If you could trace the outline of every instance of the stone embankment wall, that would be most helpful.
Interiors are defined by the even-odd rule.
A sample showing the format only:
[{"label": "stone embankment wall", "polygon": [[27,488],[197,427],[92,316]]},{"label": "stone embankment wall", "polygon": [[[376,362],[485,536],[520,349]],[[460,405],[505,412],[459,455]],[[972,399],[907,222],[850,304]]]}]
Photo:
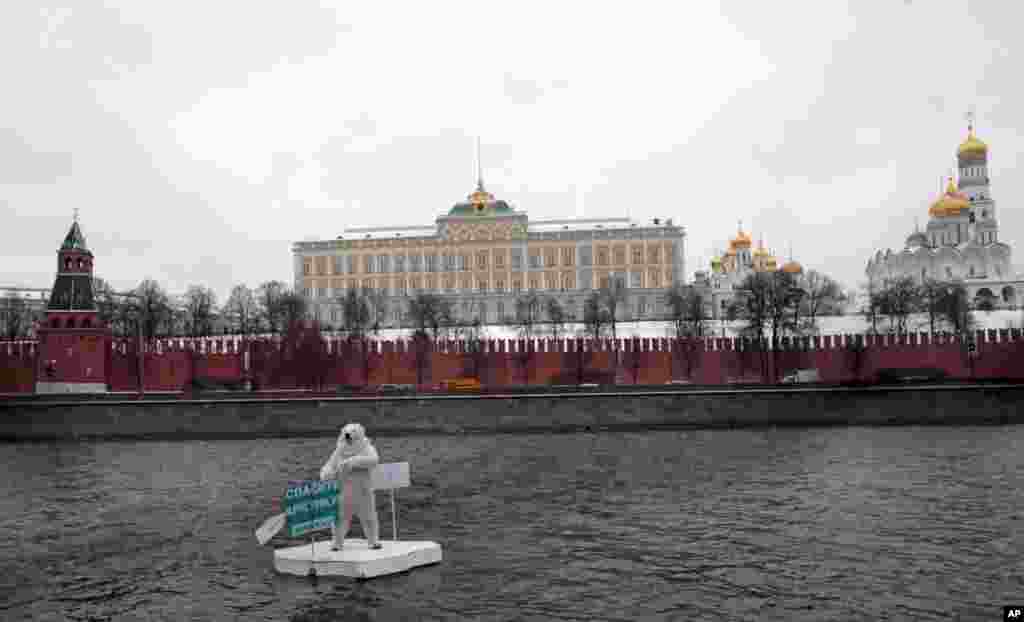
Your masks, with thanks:
[{"label": "stone embankment wall", "polygon": [[391,398],[339,398],[263,400],[228,399],[200,401],[150,399],[146,401],[15,399],[0,402],[0,439],[10,441],[66,439],[159,439],[333,436],[345,422],[362,422],[373,435],[580,431],[771,426],[945,424],[1007,424],[1024,422],[1024,385],[964,386],[937,387],[760,389],[737,391],[650,391],[556,395],[395,397]]}]

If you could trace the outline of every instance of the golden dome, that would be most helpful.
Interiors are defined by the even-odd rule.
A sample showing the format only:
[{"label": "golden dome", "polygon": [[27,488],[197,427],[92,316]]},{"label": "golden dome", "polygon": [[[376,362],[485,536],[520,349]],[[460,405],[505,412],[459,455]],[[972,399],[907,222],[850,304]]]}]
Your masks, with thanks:
[{"label": "golden dome", "polygon": [[791,274],[799,274],[803,272],[802,265],[798,262],[794,260],[790,260],[781,266],[781,271]]},{"label": "golden dome", "polygon": [[972,125],[968,127],[969,131],[967,139],[959,146],[957,153],[959,158],[985,157],[987,154],[987,145],[975,136]]},{"label": "golden dome", "polygon": [[951,178],[944,194],[929,207],[929,215],[934,217],[953,216],[958,216],[965,210],[970,210],[970,202],[966,196],[958,192]]},{"label": "golden dome", "polygon": [[737,248],[748,248],[752,245],[751,237],[741,229],[738,232],[737,236],[730,241],[731,250]]}]

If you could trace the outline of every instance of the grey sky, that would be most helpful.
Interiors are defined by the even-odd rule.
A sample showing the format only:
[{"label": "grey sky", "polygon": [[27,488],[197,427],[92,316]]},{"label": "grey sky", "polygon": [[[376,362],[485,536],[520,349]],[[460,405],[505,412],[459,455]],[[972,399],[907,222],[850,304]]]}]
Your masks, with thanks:
[{"label": "grey sky", "polygon": [[175,294],[193,283],[208,284],[223,298],[232,284],[292,279],[290,242],[311,237],[332,238],[348,226],[427,224],[473,189],[475,136],[481,135],[487,188],[535,218],[594,217],[674,218],[688,227],[688,273],[706,267],[713,249],[725,247],[739,220],[783,257],[791,243],[797,259],[854,287],[862,282],[864,264],[876,247],[901,247],[917,216],[922,224],[965,134],[964,112],[976,109],[980,137],[990,145],[990,168],[1003,239],[1024,253],[1023,185],[1017,171],[1023,136],[1018,2],[890,1],[775,3],[725,1],[718,3],[357,3],[243,2],[5,3],[0,13],[0,236],[6,260],[0,284],[51,286],[57,248],[77,206],[101,276],[126,289],[151,276]]}]

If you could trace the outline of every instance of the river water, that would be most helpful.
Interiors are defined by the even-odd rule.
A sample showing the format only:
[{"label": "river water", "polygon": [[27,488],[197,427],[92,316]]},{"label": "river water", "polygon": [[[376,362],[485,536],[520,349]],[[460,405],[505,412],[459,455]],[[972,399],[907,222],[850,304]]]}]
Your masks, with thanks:
[{"label": "river water", "polygon": [[[270,546],[260,548],[252,532],[270,514],[288,479],[314,478],[335,439],[3,445],[0,452],[6,471],[0,483],[0,619],[72,620],[549,620],[765,620],[1000,619],[1002,605],[1024,602],[1024,426],[856,428],[386,438],[375,441],[384,461],[411,461],[414,487],[399,492],[400,538],[439,540],[446,559],[439,565],[361,583],[346,579],[307,579],[274,574]],[[391,534],[390,512],[385,495],[378,495],[383,534]]]}]

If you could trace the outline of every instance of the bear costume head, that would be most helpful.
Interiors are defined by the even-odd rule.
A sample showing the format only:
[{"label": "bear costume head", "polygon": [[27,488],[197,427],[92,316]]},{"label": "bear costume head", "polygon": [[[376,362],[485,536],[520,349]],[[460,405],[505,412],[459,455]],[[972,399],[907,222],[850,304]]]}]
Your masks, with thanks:
[{"label": "bear costume head", "polygon": [[356,423],[349,423],[342,428],[337,441],[337,446],[343,459],[358,455],[364,452],[367,446],[371,445],[371,441],[366,435],[364,427],[360,424]]}]

